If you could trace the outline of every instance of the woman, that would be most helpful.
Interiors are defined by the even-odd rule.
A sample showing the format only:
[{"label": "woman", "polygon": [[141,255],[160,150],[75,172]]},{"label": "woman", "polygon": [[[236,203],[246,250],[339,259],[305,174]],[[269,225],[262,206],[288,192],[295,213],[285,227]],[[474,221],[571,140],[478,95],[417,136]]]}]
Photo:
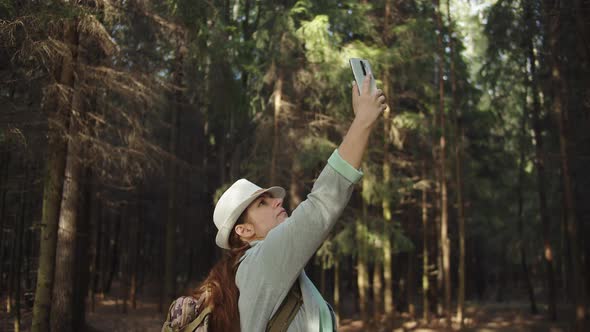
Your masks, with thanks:
[{"label": "woman", "polygon": [[288,331],[334,331],[333,313],[316,288],[306,275],[303,268],[327,236],[349,201],[354,185],[363,176],[359,169],[371,132],[381,113],[386,107],[385,97],[380,89],[371,95],[369,91],[371,76],[366,76],[361,90],[353,82],[352,101],[355,117],[341,144],[328,160],[328,164],[317,179],[310,194],[289,216],[282,206],[285,190],[279,187],[263,189],[245,179],[238,180],[222,195],[215,207],[214,222],[218,230],[216,241],[217,245],[230,251],[228,257],[216,265],[197,292],[210,291],[210,300],[215,307],[210,324],[212,331],[229,331],[240,330],[246,332],[264,331],[270,319],[277,310],[295,282],[299,283],[304,302],[289,325]]}]

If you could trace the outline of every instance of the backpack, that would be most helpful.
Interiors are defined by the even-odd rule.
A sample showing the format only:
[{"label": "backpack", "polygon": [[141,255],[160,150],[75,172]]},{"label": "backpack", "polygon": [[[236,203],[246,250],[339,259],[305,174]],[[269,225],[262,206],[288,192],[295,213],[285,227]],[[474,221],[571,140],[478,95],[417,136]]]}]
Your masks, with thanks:
[{"label": "backpack", "polygon": [[[162,328],[161,332],[209,332],[209,319],[213,309],[211,306],[202,307],[209,294],[204,292],[198,299],[190,296],[185,296],[177,298],[171,305],[168,311],[166,320]],[[303,300],[300,287],[298,280],[296,280],[278,309],[269,321],[266,328],[265,332],[285,332],[288,328],[302,304]]]}]

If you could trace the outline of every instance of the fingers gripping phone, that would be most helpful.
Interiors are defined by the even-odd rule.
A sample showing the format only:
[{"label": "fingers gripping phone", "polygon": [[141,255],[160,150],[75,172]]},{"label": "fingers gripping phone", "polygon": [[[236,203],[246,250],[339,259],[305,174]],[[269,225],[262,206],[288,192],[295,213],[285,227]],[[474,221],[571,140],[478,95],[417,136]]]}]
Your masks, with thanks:
[{"label": "fingers gripping phone", "polygon": [[362,91],[362,86],[365,76],[372,73],[372,78],[370,81],[370,92],[373,93],[377,90],[375,76],[371,69],[369,62],[365,59],[354,58],[350,58],[349,60],[352,71],[357,85],[359,89],[359,92]]}]

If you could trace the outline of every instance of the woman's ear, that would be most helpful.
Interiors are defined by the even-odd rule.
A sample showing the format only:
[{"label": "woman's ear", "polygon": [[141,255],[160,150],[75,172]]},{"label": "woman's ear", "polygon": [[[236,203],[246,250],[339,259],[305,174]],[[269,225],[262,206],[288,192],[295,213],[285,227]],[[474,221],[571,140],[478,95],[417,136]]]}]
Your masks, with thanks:
[{"label": "woman's ear", "polygon": [[237,234],[242,238],[247,239],[251,238],[255,236],[254,226],[248,223],[244,223],[246,224],[240,224],[235,226],[234,229]]}]

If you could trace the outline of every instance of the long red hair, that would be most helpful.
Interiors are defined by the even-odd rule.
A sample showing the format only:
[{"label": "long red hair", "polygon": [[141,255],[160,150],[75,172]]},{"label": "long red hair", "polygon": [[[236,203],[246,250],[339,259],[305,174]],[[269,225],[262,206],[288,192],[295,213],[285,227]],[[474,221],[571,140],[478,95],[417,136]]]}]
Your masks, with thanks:
[{"label": "long red hair", "polygon": [[[235,283],[235,277],[237,270],[239,260],[250,246],[247,242],[242,241],[236,232],[233,229],[229,237],[230,250],[225,253],[223,258],[213,266],[207,277],[193,292],[193,296],[197,298],[206,291],[210,292],[205,305],[214,307],[209,322],[210,331],[215,332],[240,332],[240,320],[238,306],[239,291]],[[244,212],[237,221],[236,225],[244,223],[246,213]]]}]

